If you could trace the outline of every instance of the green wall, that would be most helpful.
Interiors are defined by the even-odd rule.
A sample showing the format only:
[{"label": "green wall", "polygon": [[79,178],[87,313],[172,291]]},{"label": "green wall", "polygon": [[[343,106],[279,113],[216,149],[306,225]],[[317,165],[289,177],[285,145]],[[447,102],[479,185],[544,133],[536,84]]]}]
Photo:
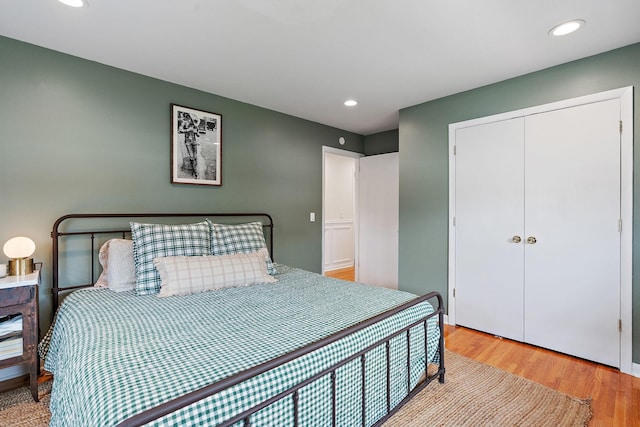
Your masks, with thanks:
[{"label": "green wall", "polygon": [[[363,153],[364,136],[354,134],[222,97],[114,68],[6,38],[0,37],[0,202],[1,209],[0,244],[17,235],[25,235],[37,242],[35,260],[44,262],[41,292],[41,327],[47,329],[50,309],[51,249],[50,231],[55,219],[67,213],[118,212],[211,212],[264,211],[273,215],[275,223],[275,257],[277,261],[317,272],[321,269],[322,144]],[[222,187],[170,184],[170,107],[172,103],[222,114]],[[309,212],[316,212],[319,221],[309,223]],[[345,146],[338,145],[340,135],[348,140]],[[5,262],[4,254],[0,253],[0,262]]]},{"label": "green wall", "polygon": [[396,129],[365,136],[364,141],[364,153],[366,156],[390,153],[399,151],[399,130]]},{"label": "green wall", "polygon": [[[399,247],[399,281],[401,289],[421,294],[435,289],[447,295],[448,217],[448,125],[452,123],[618,88],[629,86],[640,87],[640,43],[630,46],[458,94],[400,110],[400,224]],[[634,183],[633,310],[633,361],[640,363],[640,280],[637,267],[640,260],[640,224],[639,217],[640,189],[639,174],[635,174]],[[640,164],[639,136],[640,120],[637,112],[634,116],[635,137],[634,165]],[[634,94],[634,111],[640,111],[640,96]]]}]

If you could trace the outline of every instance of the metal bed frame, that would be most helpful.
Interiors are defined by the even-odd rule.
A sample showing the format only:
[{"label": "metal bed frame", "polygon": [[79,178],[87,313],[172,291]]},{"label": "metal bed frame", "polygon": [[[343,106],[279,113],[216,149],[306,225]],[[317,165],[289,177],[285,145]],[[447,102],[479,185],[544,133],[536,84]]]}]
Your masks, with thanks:
[{"label": "metal bed frame", "polygon": [[[367,353],[383,345],[386,352],[386,415],[375,422],[373,426],[380,426],[436,378],[443,384],[445,378],[444,345],[444,308],[442,296],[437,292],[431,292],[329,336],[271,360],[137,414],[120,423],[118,427],[131,427],[143,425],[245,381],[337,341],[420,303],[431,301],[434,306],[434,311],[402,329],[369,346],[298,384],[220,424],[219,427],[226,427],[242,421],[245,427],[251,426],[251,416],[262,409],[285,398],[292,399],[293,406],[294,426],[298,426],[299,419],[298,394],[300,389],[325,376],[329,376],[331,382],[332,426],[337,426],[336,372],[339,368],[359,358],[362,375],[361,387],[362,391],[361,411],[362,427],[366,426],[365,363]],[[92,286],[95,281],[95,255],[97,251],[95,244],[96,236],[116,235],[125,238],[131,229],[119,228],[100,230],[86,230],[60,231],[62,224],[67,221],[93,219],[144,219],[171,218],[175,220],[183,218],[222,218],[227,222],[232,219],[261,220],[266,233],[270,254],[273,259],[273,218],[267,213],[116,213],[114,214],[72,214],[63,216],[55,221],[51,234],[53,242],[53,278],[52,285],[53,303],[52,316],[54,317],[60,302],[59,293]],[[411,372],[410,347],[411,328],[424,324],[424,347],[425,354],[424,379],[415,387],[411,389],[410,375],[407,375],[407,396],[393,407],[391,406],[390,379],[391,364],[390,349],[390,341],[403,333],[407,338],[407,355],[406,362],[407,372]],[[59,282],[60,268],[60,239],[66,236],[86,236],[90,239],[91,251],[90,283],[86,284],[62,287]],[[439,363],[435,372],[428,374],[429,363],[426,357],[427,351],[427,322],[436,316],[440,335],[437,352]]]}]

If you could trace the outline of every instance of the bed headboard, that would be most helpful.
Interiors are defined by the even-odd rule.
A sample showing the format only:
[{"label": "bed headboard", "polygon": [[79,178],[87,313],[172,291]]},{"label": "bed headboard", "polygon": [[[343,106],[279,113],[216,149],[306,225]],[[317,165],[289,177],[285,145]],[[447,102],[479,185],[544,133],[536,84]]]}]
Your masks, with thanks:
[{"label": "bed headboard", "polygon": [[[271,257],[273,260],[273,219],[269,214],[263,213],[113,213],[111,214],[70,214],[62,216],[54,222],[51,234],[52,240],[52,288],[53,302],[52,317],[55,313],[59,304],[60,293],[82,288],[93,286],[98,276],[98,252],[103,242],[111,238],[127,238],[130,234],[129,221],[153,223],[182,223],[187,219],[191,221],[209,219],[215,222],[221,222],[230,224],[257,221],[262,222],[265,236]],[[72,278],[63,273],[64,268],[74,264],[76,260],[86,265],[81,273]],[[64,244],[71,239],[77,240],[72,244]]]}]

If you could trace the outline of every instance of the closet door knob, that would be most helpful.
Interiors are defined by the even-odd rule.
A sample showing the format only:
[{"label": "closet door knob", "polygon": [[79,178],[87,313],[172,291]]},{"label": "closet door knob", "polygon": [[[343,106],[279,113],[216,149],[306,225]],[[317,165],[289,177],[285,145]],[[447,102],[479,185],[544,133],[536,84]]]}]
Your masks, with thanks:
[{"label": "closet door knob", "polygon": [[512,241],[515,243],[520,243],[522,240],[520,236],[515,235],[514,237],[513,235]]},{"label": "closet door knob", "polygon": [[530,244],[534,244],[538,241],[537,240],[535,237],[531,236],[527,238],[527,243]]}]

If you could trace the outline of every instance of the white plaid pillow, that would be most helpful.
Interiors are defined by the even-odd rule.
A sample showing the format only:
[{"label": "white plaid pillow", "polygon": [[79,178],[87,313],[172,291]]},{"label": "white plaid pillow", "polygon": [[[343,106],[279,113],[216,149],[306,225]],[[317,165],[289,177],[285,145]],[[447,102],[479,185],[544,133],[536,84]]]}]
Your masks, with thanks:
[{"label": "white plaid pillow", "polygon": [[185,256],[171,257],[159,257],[154,259],[154,263],[161,277],[161,288],[158,296],[162,297],[178,295],[184,295],[232,287],[244,286],[261,283],[272,283],[278,281],[267,273],[266,262],[268,251],[264,248],[248,254],[238,254],[214,256],[205,256],[189,257]]},{"label": "white plaid pillow", "polygon": [[160,277],[153,263],[154,258],[169,256],[200,256],[209,254],[211,245],[211,230],[208,222],[204,221],[196,224],[168,225],[160,224],[147,224],[131,222],[134,260],[136,271],[136,283],[135,290],[137,295],[155,294],[159,292],[161,284]]},{"label": "white plaid pillow", "polygon": [[[260,222],[254,222],[242,224],[221,224],[213,223],[208,220],[211,225],[212,235],[211,255],[223,255],[254,252],[263,248],[267,249],[263,231],[263,224]],[[278,274],[269,255],[267,255],[266,262],[268,274]]]}]

